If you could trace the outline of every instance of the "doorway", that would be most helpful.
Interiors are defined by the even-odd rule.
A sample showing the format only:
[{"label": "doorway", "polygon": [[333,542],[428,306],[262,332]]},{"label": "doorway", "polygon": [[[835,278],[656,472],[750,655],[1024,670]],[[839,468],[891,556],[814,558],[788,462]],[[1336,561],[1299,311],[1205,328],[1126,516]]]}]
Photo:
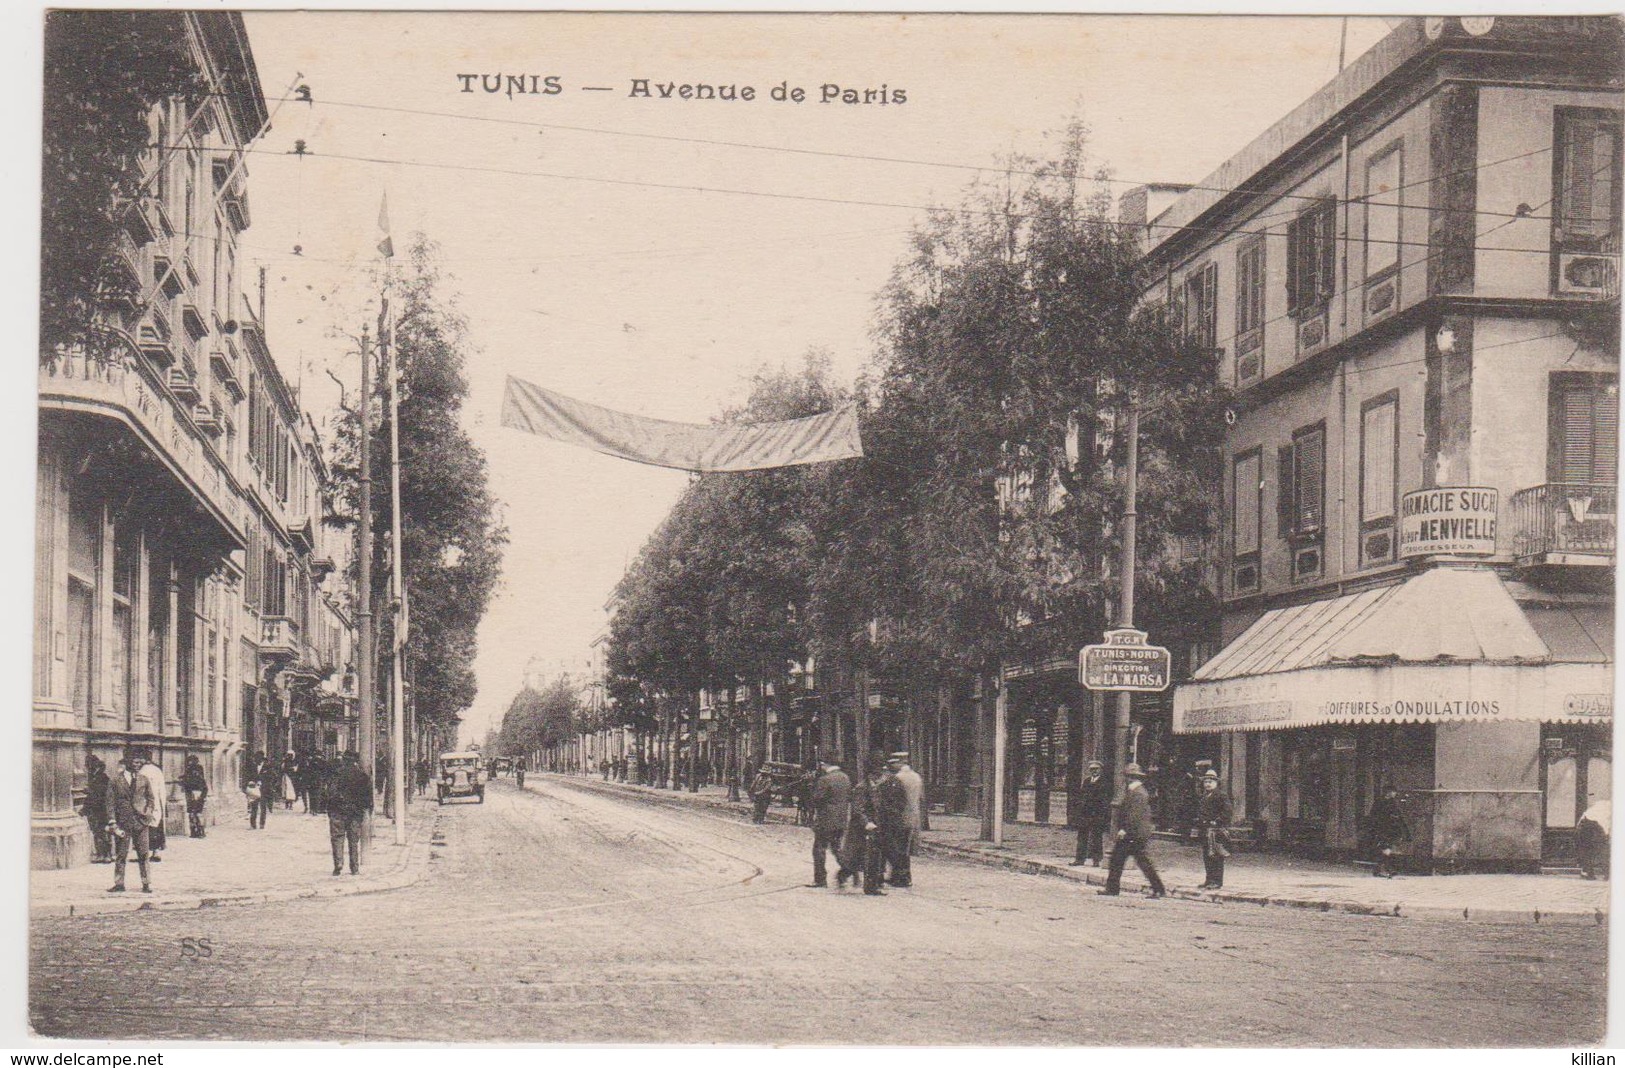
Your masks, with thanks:
[{"label": "doorway", "polygon": [[1573,864],[1576,858],[1576,832],[1580,818],[1589,806],[1611,798],[1611,736],[1607,727],[1591,724],[1547,724],[1542,726],[1541,738],[1543,807],[1542,862],[1549,864]]}]

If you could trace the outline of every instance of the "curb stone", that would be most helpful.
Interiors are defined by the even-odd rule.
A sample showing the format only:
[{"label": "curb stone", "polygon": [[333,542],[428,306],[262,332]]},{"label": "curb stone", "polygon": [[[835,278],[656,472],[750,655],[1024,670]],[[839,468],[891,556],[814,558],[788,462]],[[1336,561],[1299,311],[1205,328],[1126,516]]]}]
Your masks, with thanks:
[{"label": "curb stone", "polygon": [[[337,883],[222,894],[132,895],[74,903],[30,903],[29,917],[79,918],[125,913],[164,911],[188,911],[210,908],[277,903],[294,900],[352,896],[402,889],[419,882],[426,870],[428,840],[438,825],[438,812],[426,815],[429,834],[418,836],[419,840],[409,841],[390,871]],[[373,848],[381,848],[376,839]]]},{"label": "curb stone", "polygon": [[[1203,891],[1169,888],[1168,897],[1214,904],[1246,904],[1370,916],[1381,919],[1408,918],[1469,920],[1475,922],[1586,925],[1605,926],[1608,921],[1608,911],[1594,908],[1546,910],[1422,904],[1355,902],[1219,891]],[[1029,874],[1056,877],[1097,887],[1106,885],[1103,869],[1081,870],[1049,859],[998,851],[1004,847],[960,845],[921,839],[918,846],[920,854]],[[673,807],[702,807],[735,812],[745,812],[745,803],[630,784],[549,775],[546,780],[604,795],[630,796]],[[795,825],[795,818],[770,811],[767,822]],[[1137,881],[1123,883],[1126,894],[1144,891]]]}]

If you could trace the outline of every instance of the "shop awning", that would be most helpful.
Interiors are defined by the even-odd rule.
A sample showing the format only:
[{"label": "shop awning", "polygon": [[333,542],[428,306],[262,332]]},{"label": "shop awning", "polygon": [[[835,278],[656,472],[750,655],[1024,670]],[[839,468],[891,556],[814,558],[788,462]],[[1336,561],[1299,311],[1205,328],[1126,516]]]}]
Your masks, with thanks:
[{"label": "shop awning", "polygon": [[1612,711],[1612,618],[1609,606],[1558,602],[1521,605],[1493,570],[1439,567],[1400,584],[1267,612],[1175,692],[1174,731],[1184,733],[1268,729],[1336,723],[1536,720],[1543,722],[1608,721]]}]

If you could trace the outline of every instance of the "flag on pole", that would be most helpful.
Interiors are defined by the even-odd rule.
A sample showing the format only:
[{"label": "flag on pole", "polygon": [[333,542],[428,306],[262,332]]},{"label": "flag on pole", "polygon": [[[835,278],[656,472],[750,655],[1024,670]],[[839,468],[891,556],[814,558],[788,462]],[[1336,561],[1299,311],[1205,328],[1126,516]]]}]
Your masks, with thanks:
[{"label": "flag on pole", "polygon": [[856,410],[852,405],[810,417],[752,424],[705,426],[659,420],[607,409],[559,394],[509,376],[501,414],[501,425],[637,462],[692,471],[741,471],[798,465],[863,456]]},{"label": "flag on pole", "polygon": [[394,254],[388,209],[387,191],[383,194],[378,219],[378,227],[381,237],[377,245],[378,252],[386,258],[392,258]]}]

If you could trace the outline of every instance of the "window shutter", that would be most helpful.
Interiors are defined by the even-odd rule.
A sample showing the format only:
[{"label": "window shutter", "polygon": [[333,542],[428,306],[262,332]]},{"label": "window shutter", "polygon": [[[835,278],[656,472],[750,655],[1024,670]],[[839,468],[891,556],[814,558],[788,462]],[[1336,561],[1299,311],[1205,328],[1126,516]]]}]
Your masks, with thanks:
[{"label": "window shutter", "polygon": [[1583,483],[1591,481],[1593,462],[1593,396],[1589,390],[1574,388],[1563,391],[1562,399],[1562,430],[1563,438],[1560,456],[1559,481],[1566,483]]},{"label": "window shutter", "polygon": [[1594,429],[1593,482],[1612,486],[1618,479],[1618,413],[1617,397],[1605,389],[1599,389],[1593,393],[1594,418],[1593,423]]},{"label": "window shutter", "polygon": [[1329,202],[1317,210],[1319,221],[1316,255],[1318,259],[1316,278],[1315,301],[1326,300],[1332,297],[1335,287],[1336,212],[1333,203]]},{"label": "window shutter", "polygon": [[1292,533],[1294,524],[1294,459],[1292,446],[1283,446],[1278,449],[1277,509],[1278,537],[1286,537]]},{"label": "window shutter", "polygon": [[1295,462],[1296,530],[1300,532],[1317,530],[1322,526],[1324,517],[1324,431],[1317,430],[1301,436],[1295,443]]},{"label": "window shutter", "polygon": [[1300,259],[1300,226],[1298,218],[1289,222],[1287,229],[1286,272],[1288,308],[1288,314],[1296,314],[1300,308],[1298,271]]}]

